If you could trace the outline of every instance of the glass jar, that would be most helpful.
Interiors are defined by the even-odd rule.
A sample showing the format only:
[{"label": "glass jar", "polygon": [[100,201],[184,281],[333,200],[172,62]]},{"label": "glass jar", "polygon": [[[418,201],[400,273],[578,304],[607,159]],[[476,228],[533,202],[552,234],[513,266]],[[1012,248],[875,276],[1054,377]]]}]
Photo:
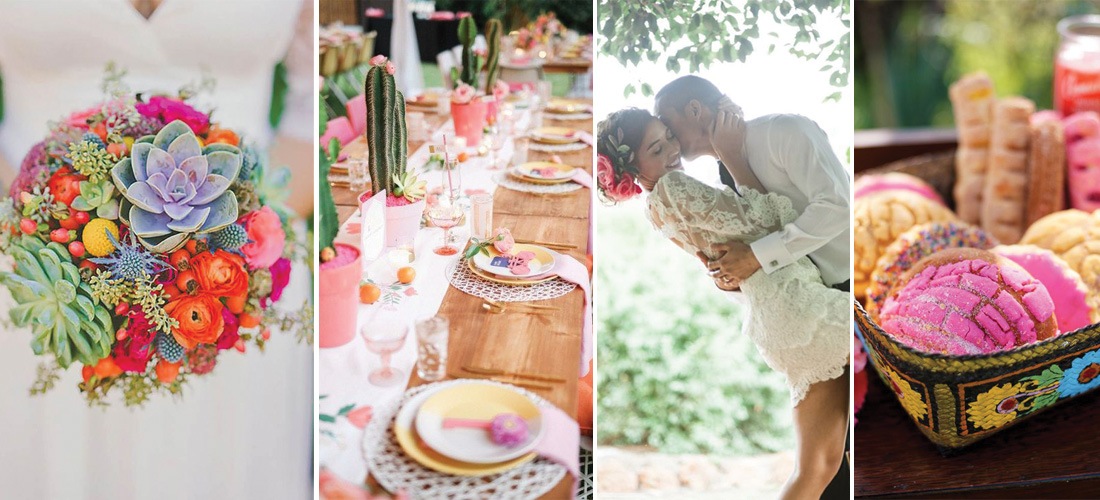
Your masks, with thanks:
[{"label": "glass jar", "polygon": [[1062,38],[1056,56],[1054,80],[1054,108],[1065,117],[1080,111],[1093,111],[1100,112],[1100,15],[1084,15],[1065,18],[1059,22],[1057,28]]}]

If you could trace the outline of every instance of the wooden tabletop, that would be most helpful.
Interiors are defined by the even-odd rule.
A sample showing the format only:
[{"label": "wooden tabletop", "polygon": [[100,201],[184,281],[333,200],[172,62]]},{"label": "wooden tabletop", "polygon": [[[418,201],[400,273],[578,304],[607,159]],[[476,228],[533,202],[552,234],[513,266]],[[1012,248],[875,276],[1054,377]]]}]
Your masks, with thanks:
[{"label": "wooden tabletop", "polygon": [[[1096,453],[1096,436],[1100,436],[1100,396],[1093,394],[1077,398],[977,443],[952,457],[944,457],[916,427],[892,395],[871,371],[868,398],[859,413],[854,435],[853,452],[855,496],[859,498],[1097,498],[1100,494],[1100,454]],[[857,172],[913,156],[953,149],[956,145],[955,132],[947,129],[856,131],[854,154]]]},{"label": "wooden tabletop", "polygon": [[[565,382],[551,384],[551,389],[527,388],[573,416],[577,410],[577,385],[582,337],[584,295],[580,288],[556,299],[539,301],[538,304],[561,308],[548,314],[533,314],[511,309],[501,314],[489,314],[481,308],[482,300],[449,286],[438,314],[449,318],[451,327],[448,349],[447,379],[479,377],[463,370],[469,366],[557,377]],[[585,263],[589,229],[588,215],[592,192],[587,188],[556,196],[525,193],[498,187],[493,194],[493,222],[495,227],[509,227],[517,239],[551,242],[577,246],[575,250],[561,252]],[[333,186],[340,221],[344,221],[355,212],[356,194],[345,187]],[[591,148],[577,152],[559,153],[563,162],[592,171],[593,155]],[[568,477],[543,497],[548,500],[568,498],[573,479]],[[555,122],[551,113],[544,114],[544,122],[592,132],[592,121]],[[343,149],[351,156],[363,153],[367,144],[360,137]],[[428,126],[433,130],[445,122],[449,116],[427,114]],[[549,160],[553,154],[530,150],[529,161]],[[414,387],[423,383],[414,372],[408,386]],[[423,143],[409,143],[410,154]]]},{"label": "wooden tabletop", "polygon": [[592,66],[592,62],[591,58],[575,59],[559,59],[555,58],[545,62],[542,67],[545,73],[561,73],[582,74],[588,72]]}]

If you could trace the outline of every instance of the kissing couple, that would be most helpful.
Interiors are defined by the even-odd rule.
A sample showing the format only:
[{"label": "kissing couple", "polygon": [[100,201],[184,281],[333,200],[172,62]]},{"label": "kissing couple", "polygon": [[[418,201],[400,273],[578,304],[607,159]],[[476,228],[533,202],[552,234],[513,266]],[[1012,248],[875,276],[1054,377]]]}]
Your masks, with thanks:
[{"label": "kissing couple", "polygon": [[[786,376],[797,438],[797,466],[783,489],[783,499],[819,498],[842,464],[848,422],[850,341],[850,178],[818,125],[805,117],[785,114],[768,115],[745,122],[741,110],[710,81],[696,76],[683,76],[663,87],[656,95],[653,113],[637,108],[618,110],[599,123],[597,135],[597,190],[607,202],[622,202],[646,192],[645,211],[654,228],[681,248],[699,257],[720,290],[743,293],[749,303],[749,318],[745,330],[770,368]],[[701,156],[716,157],[724,186],[714,187],[685,173],[681,162]]]}]

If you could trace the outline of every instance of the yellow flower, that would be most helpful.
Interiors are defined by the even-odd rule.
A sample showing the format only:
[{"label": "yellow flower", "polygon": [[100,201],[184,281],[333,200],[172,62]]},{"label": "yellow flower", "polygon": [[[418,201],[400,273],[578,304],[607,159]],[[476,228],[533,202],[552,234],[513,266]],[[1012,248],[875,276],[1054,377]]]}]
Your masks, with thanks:
[{"label": "yellow flower", "polygon": [[909,382],[892,370],[884,365],[880,365],[883,373],[887,376],[887,381],[890,389],[894,391],[898,399],[907,413],[915,419],[920,420],[926,417],[928,412],[928,407],[921,394],[912,387]]},{"label": "yellow flower", "polygon": [[976,400],[968,405],[968,421],[980,429],[991,429],[999,427],[1017,418],[1020,404],[1019,396],[1026,391],[1020,384],[1003,384],[994,387],[978,396]]}]

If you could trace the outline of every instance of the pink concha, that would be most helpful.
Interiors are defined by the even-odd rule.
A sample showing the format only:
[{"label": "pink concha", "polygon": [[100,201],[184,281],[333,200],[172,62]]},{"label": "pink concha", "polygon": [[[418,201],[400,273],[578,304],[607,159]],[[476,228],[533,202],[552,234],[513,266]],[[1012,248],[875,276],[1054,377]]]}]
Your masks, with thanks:
[{"label": "pink concha", "polygon": [[854,184],[854,199],[880,192],[894,190],[902,190],[909,191],[922,196],[943,205],[946,203],[932,186],[916,176],[899,172],[891,172],[883,174],[864,175],[857,178]]},{"label": "pink concha", "polygon": [[1092,111],[1086,111],[1073,114],[1064,120],[1064,129],[1066,144],[1071,143],[1082,138],[1093,138],[1100,137],[1100,115]]},{"label": "pink concha", "polygon": [[993,248],[991,252],[1017,263],[1032,276],[1043,284],[1052,298],[1059,329],[1059,333],[1069,332],[1091,324],[1091,308],[1086,300],[1088,289],[1078,273],[1073,270],[1060,258],[1051,251],[1031,245],[1003,245]]},{"label": "pink concha", "polygon": [[900,279],[886,299],[879,317],[882,328],[900,342],[919,350],[954,355],[989,353],[1009,349],[1055,336],[1057,329],[1054,303],[1045,286],[1015,263],[990,252],[976,249],[948,249],[936,253],[922,260]]}]

